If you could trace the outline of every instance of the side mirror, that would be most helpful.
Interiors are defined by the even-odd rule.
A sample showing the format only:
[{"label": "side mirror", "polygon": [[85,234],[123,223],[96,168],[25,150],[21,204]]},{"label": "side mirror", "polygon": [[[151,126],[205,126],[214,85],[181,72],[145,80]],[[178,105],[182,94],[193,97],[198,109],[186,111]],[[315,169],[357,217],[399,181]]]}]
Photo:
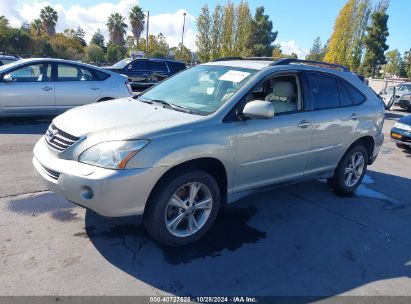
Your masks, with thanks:
[{"label": "side mirror", "polygon": [[14,80],[12,75],[11,74],[7,74],[3,76],[3,81],[8,82],[12,82]]},{"label": "side mirror", "polygon": [[274,107],[272,103],[267,101],[261,100],[253,100],[255,101],[248,102],[245,106],[243,112],[243,116],[248,118],[255,119],[270,119],[274,117]]}]

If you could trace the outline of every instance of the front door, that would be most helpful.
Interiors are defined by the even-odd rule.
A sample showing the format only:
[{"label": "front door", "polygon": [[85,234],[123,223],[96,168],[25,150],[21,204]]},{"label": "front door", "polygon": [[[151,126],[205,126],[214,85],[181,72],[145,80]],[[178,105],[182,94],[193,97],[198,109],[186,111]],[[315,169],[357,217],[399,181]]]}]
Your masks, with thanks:
[{"label": "front door", "polygon": [[251,101],[255,99],[263,99],[273,103],[275,113],[273,119],[251,119],[238,122],[238,141],[234,192],[241,191],[290,180],[295,180],[302,177],[306,166],[310,150],[312,127],[310,120],[310,112],[305,111],[300,79],[296,73],[287,75],[277,75],[265,81],[246,97],[246,101]]},{"label": "front door", "polygon": [[[0,110],[6,115],[46,115],[55,113],[55,85],[52,76],[52,65],[49,63],[34,63],[17,68],[5,73],[0,81]],[[11,76],[11,81],[5,81],[3,77],[6,76]]]}]

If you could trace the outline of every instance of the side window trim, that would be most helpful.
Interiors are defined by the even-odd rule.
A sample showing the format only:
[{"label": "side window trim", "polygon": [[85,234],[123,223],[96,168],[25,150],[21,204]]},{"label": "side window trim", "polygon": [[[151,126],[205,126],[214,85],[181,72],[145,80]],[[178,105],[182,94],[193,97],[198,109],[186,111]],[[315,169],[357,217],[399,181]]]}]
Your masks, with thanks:
[{"label": "side window trim", "polygon": [[47,81],[39,81],[21,82],[22,83],[43,83],[43,82],[47,83],[54,82],[55,80],[53,76],[53,62],[49,61],[41,62],[43,61],[35,61],[37,62],[32,62],[21,65],[13,68],[9,70],[2,73],[1,75],[3,76],[9,74],[13,72],[29,66],[34,65],[46,64],[51,66],[51,70],[50,79]]},{"label": "side window trim", "polygon": [[300,90],[300,97],[302,105],[302,109],[295,111],[275,114],[277,116],[304,112],[309,110],[309,100],[307,96],[307,90],[308,88],[304,73],[300,71],[296,70],[290,70],[286,71],[276,71],[267,75],[262,79],[241,97],[240,99],[225,116],[222,121],[226,123],[238,121],[236,113],[240,105],[245,102],[245,98],[254,90],[263,83],[271,78],[283,76],[296,76],[298,82],[299,82],[298,86]]}]

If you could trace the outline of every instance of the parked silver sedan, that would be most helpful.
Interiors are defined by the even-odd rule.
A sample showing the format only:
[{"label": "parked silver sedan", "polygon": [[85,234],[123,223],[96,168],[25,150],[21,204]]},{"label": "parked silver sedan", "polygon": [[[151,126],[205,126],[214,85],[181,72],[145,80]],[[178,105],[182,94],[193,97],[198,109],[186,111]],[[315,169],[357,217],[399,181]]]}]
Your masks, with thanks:
[{"label": "parked silver sedan", "polygon": [[132,92],[126,76],[101,69],[91,65],[65,60],[44,58],[42,59],[25,59],[0,67],[0,116],[52,115],[64,112],[68,109],[78,106],[118,98],[132,96]]}]

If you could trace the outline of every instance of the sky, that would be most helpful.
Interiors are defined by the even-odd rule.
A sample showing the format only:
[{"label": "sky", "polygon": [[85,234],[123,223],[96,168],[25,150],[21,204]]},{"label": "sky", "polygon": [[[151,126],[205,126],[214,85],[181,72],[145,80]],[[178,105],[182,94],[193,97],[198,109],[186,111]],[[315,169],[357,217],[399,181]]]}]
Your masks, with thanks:
[{"label": "sky", "polygon": [[[196,25],[196,20],[201,8],[207,1],[211,11],[217,2],[224,4],[226,0],[214,1],[185,0],[176,1],[164,0],[89,0],[85,1],[75,0],[0,0],[0,15],[5,15],[14,26],[19,26],[24,22],[30,22],[39,16],[40,9],[48,4],[52,6],[60,13],[56,31],[61,32],[66,28],[75,28],[80,25],[86,32],[86,40],[90,41],[92,34],[99,28],[108,39],[108,34],[105,24],[109,15],[114,12],[118,12],[126,16],[133,5],[138,4],[146,11],[150,11],[150,21],[149,34],[163,33],[171,47],[177,45],[181,40],[183,21],[183,13],[187,12],[184,40],[184,44],[191,49],[195,49]],[[320,37],[324,44],[332,33],[336,16],[347,0],[276,0],[266,1],[248,0],[250,7],[253,13],[256,7],[263,5],[273,24],[273,30],[278,31],[278,36],[275,42],[281,45],[283,53],[289,54],[294,52],[303,59],[310,49],[315,38]],[[388,26],[390,34],[387,41],[390,49],[398,49],[402,54],[411,47],[411,24],[410,20],[411,0],[391,0],[388,11],[389,17]],[[234,4],[240,1],[235,0]]]}]

